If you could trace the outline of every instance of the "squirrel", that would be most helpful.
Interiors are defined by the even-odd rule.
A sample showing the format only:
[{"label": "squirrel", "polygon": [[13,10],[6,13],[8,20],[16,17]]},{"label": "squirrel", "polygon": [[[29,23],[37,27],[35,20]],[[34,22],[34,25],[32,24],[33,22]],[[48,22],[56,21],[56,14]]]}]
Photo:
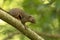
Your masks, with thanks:
[{"label": "squirrel", "polygon": [[25,25],[26,21],[27,22],[35,23],[35,19],[30,15],[26,14],[22,9],[16,8],[14,8],[10,10],[9,13],[9,14],[18,19],[22,21],[21,22]]},{"label": "squirrel", "polygon": [[2,10],[8,13],[12,16],[18,19],[18,20],[22,20],[21,21],[24,26],[26,22],[36,23],[35,22],[34,16],[33,18],[32,16],[25,13],[22,9],[16,8],[10,9],[9,12],[5,11],[4,9],[0,8]]}]

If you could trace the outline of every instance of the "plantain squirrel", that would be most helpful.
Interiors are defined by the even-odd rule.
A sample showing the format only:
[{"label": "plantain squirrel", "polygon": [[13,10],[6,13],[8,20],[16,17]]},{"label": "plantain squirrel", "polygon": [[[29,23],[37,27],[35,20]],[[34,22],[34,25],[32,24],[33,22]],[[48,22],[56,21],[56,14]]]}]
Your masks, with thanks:
[{"label": "plantain squirrel", "polygon": [[1,8],[0,9],[8,13],[19,20],[21,20],[21,21],[24,26],[26,22],[36,23],[35,22],[34,16],[33,18],[32,16],[25,13],[22,9],[16,8],[10,9],[10,11],[8,12]]}]

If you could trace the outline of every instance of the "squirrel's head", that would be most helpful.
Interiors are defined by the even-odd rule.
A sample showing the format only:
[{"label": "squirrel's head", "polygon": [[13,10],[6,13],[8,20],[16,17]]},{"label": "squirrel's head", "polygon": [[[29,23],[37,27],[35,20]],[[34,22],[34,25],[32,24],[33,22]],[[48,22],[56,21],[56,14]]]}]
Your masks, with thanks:
[{"label": "squirrel's head", "polygon": [[35,23],[35,21],[34,17],[30,16],[29,15],[28,19],[31,23]]}]

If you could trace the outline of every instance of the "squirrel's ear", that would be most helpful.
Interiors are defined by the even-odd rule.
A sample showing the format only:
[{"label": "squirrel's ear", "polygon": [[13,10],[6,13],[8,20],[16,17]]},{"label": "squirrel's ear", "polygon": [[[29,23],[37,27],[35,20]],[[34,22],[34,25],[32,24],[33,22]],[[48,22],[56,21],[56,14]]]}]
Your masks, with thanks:
[{"label": "squirrel's ear", "polygon": [[29,16],[30,19],[32,16]]},{"label": "squirrel's ear", "polygon": [[28,19],[31,21],[32,16],[28,16]]}]

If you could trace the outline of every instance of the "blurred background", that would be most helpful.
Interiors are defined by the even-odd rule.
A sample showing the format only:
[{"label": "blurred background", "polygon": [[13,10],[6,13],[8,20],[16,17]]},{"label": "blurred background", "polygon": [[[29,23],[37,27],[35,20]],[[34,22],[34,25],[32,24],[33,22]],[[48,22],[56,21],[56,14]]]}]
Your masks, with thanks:
[{"label": "blurred background", "polygon": [[[55,0],[0,0],[0,7],[3,8],[4,10],[9,11],[10,9],[12,9],[12,8],[20,8],[23,9],[25,12],[33,16],[35,19],[36,20],[36,23],[35,24],[32,24],[28,22],[26,24],[28,27],[37,32],[37,33],[39,33],[40,36],[42,36],[45,40],[60,40],[60,35],[59,35],[60,34],[60,14],[59,14],[59,9],[60,9],[60,1],[57,1],[57,4],[56,4],[56,1]],[[14,28],[13,26],[12,26],[0,19],[0,40],[31,40],[18,31],[17,29]],[[56,6],[57,5],[57,6]]]}]

